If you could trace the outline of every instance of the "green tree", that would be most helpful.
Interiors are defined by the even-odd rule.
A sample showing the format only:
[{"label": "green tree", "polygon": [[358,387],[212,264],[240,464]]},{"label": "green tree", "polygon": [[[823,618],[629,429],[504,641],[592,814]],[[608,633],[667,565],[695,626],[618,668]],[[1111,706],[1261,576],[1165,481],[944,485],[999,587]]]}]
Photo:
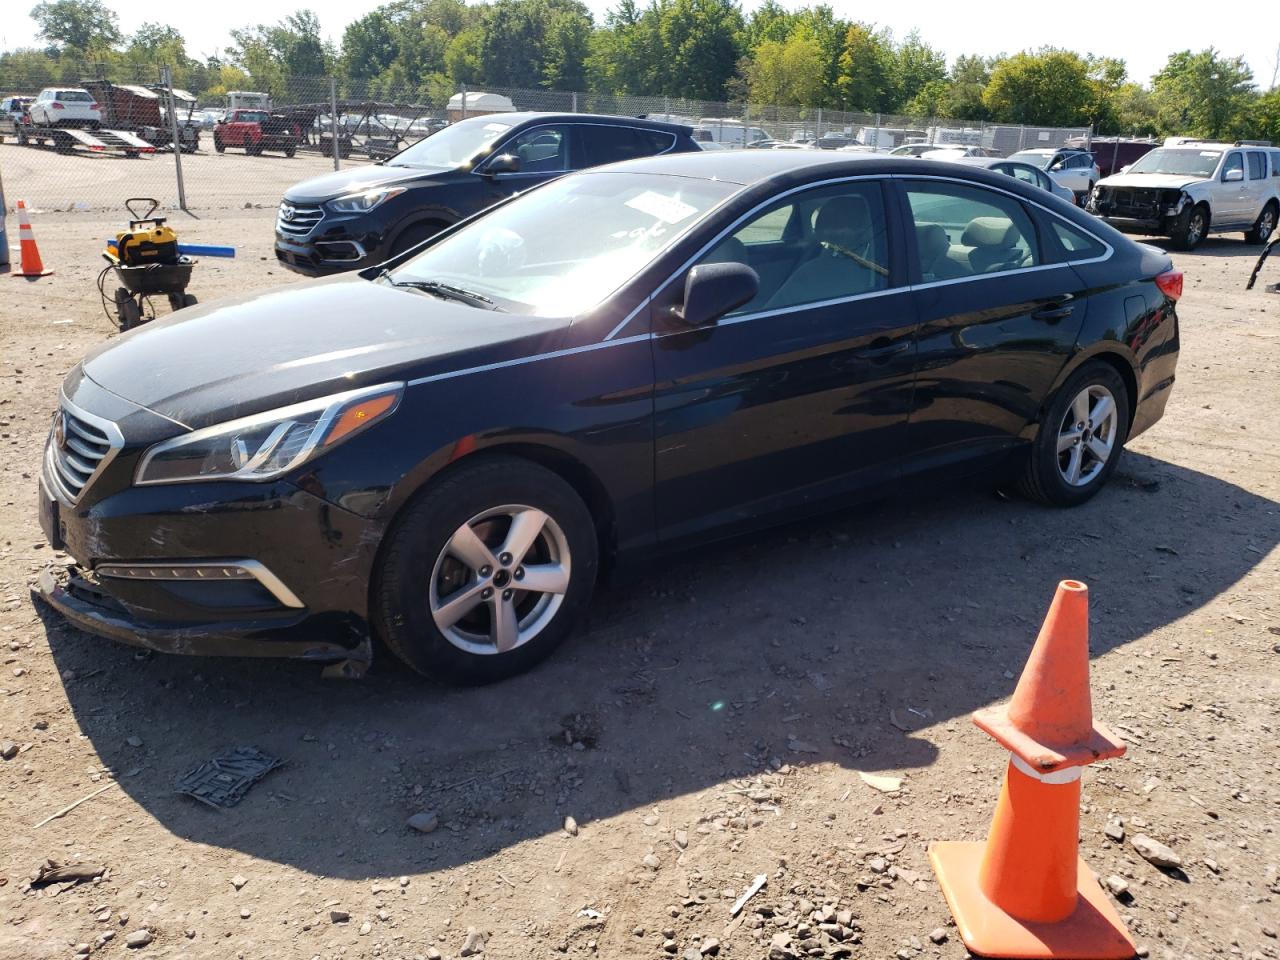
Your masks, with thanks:
[{"label": "green tree", "polygon": [[735,74],[740,54],[739,38],[743,25],[740,9],[732,0],[657,0],[644,17],[648,23],[653,12],[657,36],[648,45],[659,57],[651,65],[652,74],[659,79],[657,93],[708,100],[719,100],[724,96],[727,83]]},{"label": "green tree", "polygon": [[1099,128],[1107,132],[1112,132],[1133,136],[1151,136],[1160,132],[1157,108],[1151,92],[1138,83],[1126,82],[1113,93],[1111,98],[1114,115],[1114,125],[1108,128]]},{"label": "green tree", "polygon": [[477,25],[464,30],[453,37],[445,53],[446,72],[455,83],[474,85],[481,80],[481,52],[483,41],[483,29]]},{"label": "green tree", "polygon": [[1252,74],[1242,57],[1226,57],[1211,47],[1197,53],[1182,51],[1170,56],[1164,68],[1152,78],[1152,89],[1160,125],[1169,131],[1210,138],[1233,137],[1247,131],[1255,93]]},{"label": "green tree", "polygon": [[744,72],[749,100],[752,104],[812,106],[819,103],[823,93],[822,85],[823,53],[819,42],[807,28],[797,28],[785,41],[767,39],[758,44],[753,55],[747,59]]},{"label": "green tree", "polygon": [[371,80],[388,69],[395,60],[399,50],[399,46],[396,25],[383,8],[378,8],[349,24],[344,32],[342,43],[341,68],[345,76],[358,80]]},{"label": "green tree", "polygon": [[99,0],[53,0],[53,2],[43,2],[34,7],[29,14],[38,26],[39,36],[48,41],[55,53],[68,49],[81,53],[107,49],[119,43],[122,38],[116,13]]},{"label": "green tree", "polygon": [[1275,87],[1268,92],[1258,97],[1253,105],[1251,129],[1253,138],[1269,140],[1274,143],[1280,143],[1280,87]]},{"label": "green tree", "polygon": [[1046,126],[1071,126],[1087,123],[1094,92],[1086,62],[1078,54],[1053,48],[1045,48],[1037,52],[1021,52],[1002,61],[993,68],[990,80],[983,93],[983,100],[994,119],[1005,122]]},{"label": "green tree", "polygon": [[854,24],[848,28],[839,62],[837,90],[842,106],[853,111],[874,112],[888,111],[895,97],[892,89],[893,53],[886,36],[875,33],[865,24]]},{"label": "green tree", "polygon": [[320,23],[314,12],[304,9],[288,16],[277,24],[233,29],[230,33],[235,44],[226,51],[232,62],[243,69],[252,77],[254,84],[279,96],[299,100],[319,100],[328,93],[327,86],[322,87],[314,81],[330,72],[330,57],[320,35]]},{"label": "green tree", "polygon": [[[585,58],[587,47],[586,37],[592,25],[588,9],[576,0],[497,0],[485,10],[481,20],[483,31],[480,52],[480,65],[484,82],[498,86],[531,87],[541,86],[549,80],[554,83],[583,79],[581,60]],[[577,65],[565,61],[574,57],[579,58]]]},{"label": "green tree", "polygon": [[934,84],[933,94],[938,94],[939,88],[935,85],[945,80],[947,73],[946,56],[923,41],[918,31],[912,31],[893,52],[891,78],[894,89],[894,101],[891,110],[911,101],[927,86]]}]

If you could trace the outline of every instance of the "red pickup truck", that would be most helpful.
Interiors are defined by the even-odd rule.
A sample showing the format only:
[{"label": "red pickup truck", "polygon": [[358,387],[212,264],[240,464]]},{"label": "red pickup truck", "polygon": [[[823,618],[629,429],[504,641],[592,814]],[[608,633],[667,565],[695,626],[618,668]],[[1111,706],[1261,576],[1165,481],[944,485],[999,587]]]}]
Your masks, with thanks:
[{"label": "red pickup truck", "polygon": [[301,132],[284,117],[271,114],[263,110],[239,109],[230,112],[213,130],[214,149],[221,154],[229,146],[242,147],[247,155],[257,155],[267,150],[280,151],[290,158],[295,155]]}]

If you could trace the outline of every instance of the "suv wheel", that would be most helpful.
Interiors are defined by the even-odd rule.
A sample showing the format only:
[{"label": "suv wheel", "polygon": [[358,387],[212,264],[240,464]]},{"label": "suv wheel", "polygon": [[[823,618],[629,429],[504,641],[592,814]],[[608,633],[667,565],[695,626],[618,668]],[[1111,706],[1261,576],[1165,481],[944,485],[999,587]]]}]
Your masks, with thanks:
[{"label": "suv wheel", "polygon": [[1075,372],[1057,392],[1042,421],[1039,433],[1032,446],[1019,486],[1025,496],[1052,506],[1075,506],[1088,500],[1100,490],[1116,467],[1127,435],[1129,420],[1129,399],[1126,386],[1114,368],[1104,361],[1090,361]]},{"label": "suv wheel", "polygon": [[414,224],[405,229],[395,240],[388,256],[392,258],[399,256],[445,229],[447,225],[439,222],[432,221],[430,222]]},{"label": "suv wheel", "polygon": [[1184,211],[1178,218],[1170,235],[1176,246],[1183,250],[1190,250],[1195,248],[1203,239],[1208,229],[1210,220],[1207,208],[1202,205],[1196,205]]},{"label": "suv wheel", "polygon": [[590,512],[575,491],[559,475],[529,461],[507,457],[484,457],[460,468],[430,488],[398,520],[384,549],[370,600],[379,635],[402,661],[421,674],[457,683],[487,683],[521,673],[547,656],[566,638],[589,601],[597,572],[597,539]]},{"label": "suv wheel", "polygon": [[1277,226],[1277,207],[1274,200],[1266,205],[1260,214],[1252,229],[1245,234],[1246,242],[1252,244],[1266,244]]}]

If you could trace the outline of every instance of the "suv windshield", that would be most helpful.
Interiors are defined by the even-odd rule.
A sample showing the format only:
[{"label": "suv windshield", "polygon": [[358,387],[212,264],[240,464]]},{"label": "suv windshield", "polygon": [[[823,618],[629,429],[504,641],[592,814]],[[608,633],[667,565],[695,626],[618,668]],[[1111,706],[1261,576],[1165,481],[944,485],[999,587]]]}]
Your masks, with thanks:
[{"label": "suv windshield", "polygon": [[715,206],[741,188],[726,182],[645,174],[583,173],[556,180],[492,211],[391,272],[388,279],[397,284],[443,284],[491,300],[502,310],[541,316],[573,316],[590,309],[619,288],[704,217]]},{"label": "suv windshield", "polygon": [[1127,172],[1133,174],[1161,174],[1188,175],[1207,178],[1212,176],[1222,155],[1222,150],[1202,150],[1190,148],[1174,149],[1163,148],[1150,151],[1130,166]]},{"label": "suv windshield", "polygon": [[465,165],[487,149],[492,142],[502,134],[511,129],[512,125],[487,116],[463,120],[449,126],[409,147],[388,161],[389,166],[424,167],[451,169]]}]

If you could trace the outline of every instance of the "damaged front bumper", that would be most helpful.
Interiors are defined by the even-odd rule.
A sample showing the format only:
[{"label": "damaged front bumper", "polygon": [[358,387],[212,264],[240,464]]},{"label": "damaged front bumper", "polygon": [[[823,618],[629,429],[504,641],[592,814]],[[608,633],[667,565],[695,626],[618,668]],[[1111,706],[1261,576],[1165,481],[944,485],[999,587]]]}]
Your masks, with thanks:
[{"label": "damaged front bumper", "polygon": [[334,613],[311,616],[303,610],[285,619],[277,617],[235,620],[152,621],[136,617],[96,579],[75,565],[45,568],[31,592],[81,630],[130,645],[167,653],[203,656],[276,657],[326,661],[347,660],[366,665],[371,659],[371,639],[365,623],[358,617]]},{"label": "damaged front bumper", "polygon": [[1114,188],[1097,186],[1086,202],[1086,210],[1122,232],[1153,234],[1167,234],[1179,218],[1192,203],[1191,198],[1184,192],[1164,189]]}]

